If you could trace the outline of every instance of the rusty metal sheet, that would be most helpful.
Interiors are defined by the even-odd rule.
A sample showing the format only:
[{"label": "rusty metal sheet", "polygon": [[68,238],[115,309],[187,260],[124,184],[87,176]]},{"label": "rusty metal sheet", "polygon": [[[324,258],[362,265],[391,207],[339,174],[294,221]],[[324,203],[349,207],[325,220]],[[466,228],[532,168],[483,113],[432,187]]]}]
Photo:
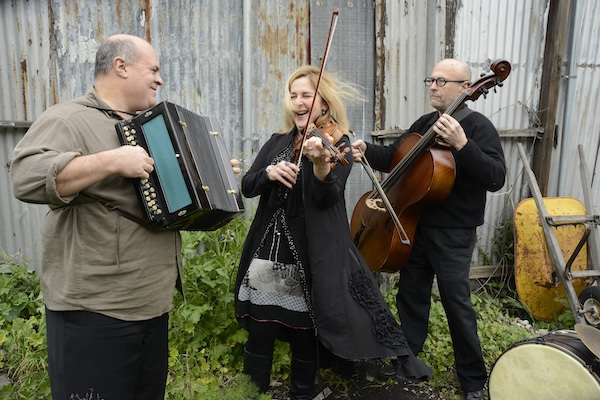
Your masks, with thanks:
[{"label": "rusty metal sheet", "polygon": [[[555,268],[552,263],[549,253],[538,210],[534,200],[530,198],[519,203],[515,209],[514,218],[514,239],[515,259],[514,264],[516,288],[519,296],[535,317],[547,321],[554,321],[568,306],[564,288],[558,278],[554,279]],[[549,216],[578,216],[585,215],[586,211],[585,207],[580,200],[571,197],[543,198]],[[565,261],[569,259],[584,234],[585,228],[582,224],[555,227],[555,234]],[[587,269],[587,248],[585,244],[572,265],[572,271],[579,271]],[[590,284],[589,279],[578,278],[572,280],[573,287],[578,296],[584,288]]]}]

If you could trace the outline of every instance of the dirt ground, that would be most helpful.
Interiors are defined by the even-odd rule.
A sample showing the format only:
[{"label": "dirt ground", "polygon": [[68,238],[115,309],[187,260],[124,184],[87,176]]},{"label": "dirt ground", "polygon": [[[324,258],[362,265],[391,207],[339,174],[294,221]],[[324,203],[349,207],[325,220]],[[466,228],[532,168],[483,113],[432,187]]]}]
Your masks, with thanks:
[{"label": "dirt ground", "polygon": [[[341,377],[340,381],[332,382],[323,381],[319,388],[322,391],[312,400],[344,400],[348,399],[357,400],[452,400],[426,383],[400,382],[392,379],[386,380],[381,380],[377,378],[379,372],[384,365],[379,361],[368,361],[355,364],[355,373],[349,381],[342,381],[345,383],[340,385]],[[271,396],[273,400],[289,400],[287,385],[279,387],[272,387],[267,394]]]}]

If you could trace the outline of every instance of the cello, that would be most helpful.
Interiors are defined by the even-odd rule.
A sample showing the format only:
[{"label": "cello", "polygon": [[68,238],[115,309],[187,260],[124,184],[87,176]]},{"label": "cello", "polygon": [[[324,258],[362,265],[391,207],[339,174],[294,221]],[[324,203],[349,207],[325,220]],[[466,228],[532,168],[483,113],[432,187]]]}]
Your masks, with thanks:
[{"label": "cello", "polygon": [[[432,125],[423,135],[415,132],[408,133],[400,143],[395,151],[390,171],[380,185],[380,189],[365,193],[357,202],[351,218],[350,229],[356,245],[372,271],[397,272],[404,266],[411,252],[413,239],[418,221],[425,212],[445,199],[449,194],[454,184],[455,172],[454,158],[450,150],[450,146],[437,137]],[[467,100],[476,101],[482,94],[485,98],[491,88],[501,86],[510,73],[511,67],[509,62],[499,58],[490,65],[491,73],[482,77],[471,85],[454,100],[445,113],[453,116]],[[382,198],[381,189],[388,199]]]}]

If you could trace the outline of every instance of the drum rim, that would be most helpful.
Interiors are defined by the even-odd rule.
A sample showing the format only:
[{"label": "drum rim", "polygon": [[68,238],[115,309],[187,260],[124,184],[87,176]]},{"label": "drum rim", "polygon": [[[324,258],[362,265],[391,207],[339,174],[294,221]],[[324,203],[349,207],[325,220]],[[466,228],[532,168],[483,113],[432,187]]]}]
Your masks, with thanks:
[{"label": "drum rim", "polygon": [[[540,345],[547,346],[570,356],[578,362],[591,376],[600,389],[600,358],[590,351],[576,334],[575,330],[554,330],[545,335],[541,335],[536,337],[524,339],[516,342],[508,348],[499,356],[491,367],[488,379],[488,394],[495,390],[492,386],[492,382],[494,374],[494,370],[503,356],[510,351],[520,346],[527,345]],[[593,358],[592,360],[593,364],[589,364],[577,354],[569,349],[558,345],[554,342],[544,341],[540,339],[553,335],[563,334],[580,341],[584,349],[588,350]],[[598,369],[598,373],[593,369],[594,365]]]},{"label": "drum rim", "polygon": [[[490,370],[490,375],[497,362],[504,354],[520,345],[535,343],[536,344],[540,344],[548,346],[561,350],[578,359],[584,366],[588,366],[591,373],[593,373],[600,382],[600,357],[598,357],[590,350],[587,347],[578,336],[575,330],[555,329],[544,335],[537,336],[532,338],[528,338],[520,340],[514,343],[509,347],[503,351],[493,364]],[[580,341],[584,348],[589,351],[597,365],[599,370],[599,373],[594,372],[591,365],[588,365],[581,357],[570,350],[560,346],[556,345],[552,342],[542,341],[541,339],[553,335],[563,335],[572,337]]]}]

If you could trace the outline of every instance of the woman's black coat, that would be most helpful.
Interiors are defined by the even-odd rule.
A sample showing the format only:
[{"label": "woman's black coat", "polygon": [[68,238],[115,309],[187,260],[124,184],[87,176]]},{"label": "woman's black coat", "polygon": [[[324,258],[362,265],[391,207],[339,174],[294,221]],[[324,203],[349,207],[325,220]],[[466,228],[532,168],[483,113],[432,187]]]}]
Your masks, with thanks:
[{"label": "woman's black coat", "polygon": [[[310,301],[314,312],[317,334],[322,344],[335,355],[347,360],[374,359],[396,357],[408,360],[405,376],[421,377],[430,376],[431,370],[416,358],[410,351],[400,327],[390,311],[381,294],[377,282],[351,239],[346,210],[344,193],[346,181],[352,168],[352,161],[349,155],[347,165],[338,164],[322,182],[313,175],[312,163],[306,158],[302,159],[301,169],[306,230],[304,238],[295,238],[295,243],[305,243],[307,248],[299,249],[302,262],[309,270]],[[252,166],[242,179],[242,192],[247,197],[261,196],[254,220],[251,226],[242,255],[235,288],[237,310],[239,287],[257,247],[277,207],[277,183],[268,179],[265,169],[277,154],[288,145],[295,132],[286,135],[274,134],[261,149]],[[342,136],[343,146],[350,146],[348,137]],[[245,326],[244,321],[240,318],[240,325]],[[297,208],[287,211],[293,214]],[[302,232],[291,233],[302,236]]]}]

